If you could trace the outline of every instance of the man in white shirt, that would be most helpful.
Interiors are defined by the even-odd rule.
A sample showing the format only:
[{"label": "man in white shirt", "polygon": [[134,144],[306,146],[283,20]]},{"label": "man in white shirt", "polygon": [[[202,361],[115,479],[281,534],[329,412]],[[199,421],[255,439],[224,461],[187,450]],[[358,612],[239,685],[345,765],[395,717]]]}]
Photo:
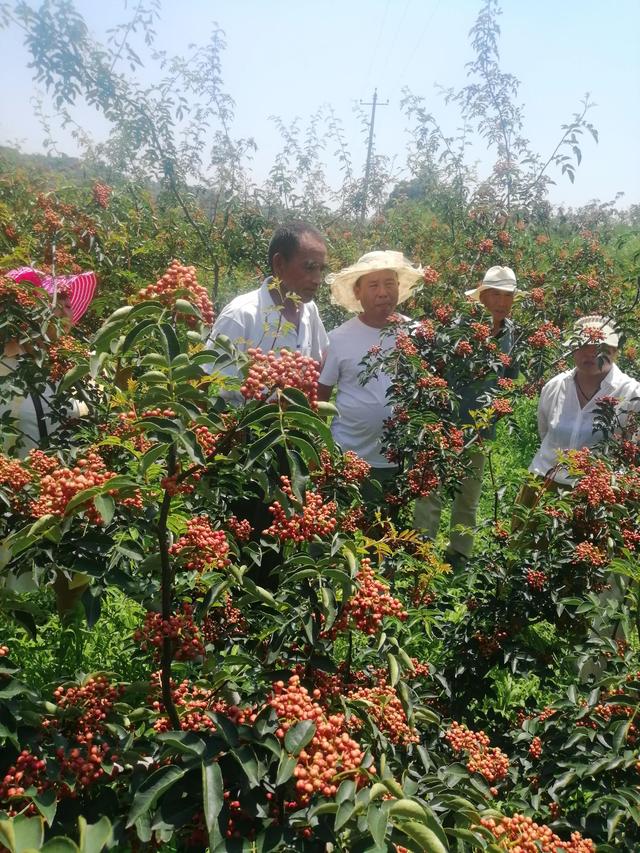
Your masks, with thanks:
[{"label": "man in white shirt", "polygon": [[328,278],[334,301],[357,314],[329,334],[329,350],[320,376],[318,395],[320,400],[329,401],[333,387],[337,386],[336,404],[338,412],[331,425],[333,437],[344,451],[352,450],[372,466],[372,477],[380,482],[390,479],[398,468],[383,455],[380,443],[384,421],[392,414],[386,395],[392,379],[383,372],[361,385],[362,361],[372,347],[393,348],[396,336],[381,333],[399,303],[409,297],[413,288],[422,275],[422,270],[411,265],[400,252],[375,251],[362,256],[357,263]]},{"label": "man in white shirt", "polygon": [[326,245],[321,233],[309,223],[297,221],[278,227],[269,244],[268,259],[272,275],[267,277],[259,288],[236,297],[224,308],[213,325],[207,344],[211,346],[212,341],[221,334],[227,336],[238,349],[261,348],[263,352],[284,348],[321,361],[327,349],[328,338],[316,306],[313,300],[326,270]]}]

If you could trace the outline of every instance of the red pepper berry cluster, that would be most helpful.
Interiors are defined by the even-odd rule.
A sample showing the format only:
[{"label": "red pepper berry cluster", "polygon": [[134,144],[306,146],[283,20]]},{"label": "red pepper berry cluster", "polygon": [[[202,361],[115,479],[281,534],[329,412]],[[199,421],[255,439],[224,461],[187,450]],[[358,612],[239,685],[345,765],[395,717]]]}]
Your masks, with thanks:
[{"label": "red pepper berry cluster", "polygon": [[361,458],[354,451],[347,451],[335,462],[328,450],[323,449],[320,455],[321,469],[312,475],[319,488],[327,485],[335,484],[337,480],[350,484],[363,482],[369,474],[371,469],[371,465]]},{"label": "red pepper berry cluster", "polygon": [[448,387],[448,382],[442,377],[431,374],[427,374],[419,378],[417,382],[417,387],[427,390],[441,390]]},{"label": "red pepper berry cluster", "polygon": [[114,686],[106,676],[96,676],[89,679],[81,686],[58,687],[54,692],[54,700],[61,712],[73,709],[80,715],[71,717],[67,715],[61,721],[56,720],[52,728],[63,728],[68,736],[72,736],[79,744],[90,744],[96,736],[104,733],[106,720],[115,702],[119,700],[125,689],[121,686]]},{"label": "red pepper berry cluster", "polygon": [[577,563],[585,563],[594,568],[599,568],[605,566],[608,562],[606,554],[600,549],[585,540],[584,542],[577,543],[574,549],[574,554],[572,562]]},{"label": "red pepper berry cluster", "polygon": [[34,286],[23,282],[16,282],[9,278],[4,276],[0,276],[0,301],[5,307],[11,302],[23,309],[27,310],[32,309],[37,305],[39,301],[44,304],[42,295]]},{"label": "red pepper berry cluster", "polygon": [[199,311],[205,325],[212,325],[214,321],[214,311],[212,302],[206,289],[197,283],[196,270],[194,266],[183,266],[178,260],[173,260],[164,275],[154,284],[149,285],[138,292],[136,301],[157,300],[176,312],[176,319],[183,319],[188,326],[193,327],[197,324],[197,318],[187,314],[182,314],[176,310],[176,300],[181,297],[193,304]]},{"label": "red pepper berry cluster", "polygon": [[[585,498],[589,506],[598,506],[604,504],[612,504],[616,502],[616,492],[612,485],[612,476],[605,463],[599,460],[590,459],[586,466],[579,465],[584,472],[574,488],[574,496]],[[581,451],[567,453],[573,467],[574,461],[579,463]]]},{"label": "red pepper berry cluster", "polygon": [[480,773],[491,785],[507,777],[509,766],[509,758],[497,747],[491,747],[489,737],[482,731],[474,732],[465,725],[453,721],[445,735],[445,738],[455,753],[467,752],[467,769],[471,772]]},{"label": "red pepper berry cluster", "polygon": [[407,471],[406,477],[408,486],[413,495],[420,497],[427,497],[440,486],[440,481],[432,466],[433,454],[431,451],[421,451],[416,454],[413,467]]},{"label": "red pepper berry cluster", "polygon": [[[395,689],[389,685],[384,685],[370,688],[364,687],[356,688],[348,693],[348,699],[361,701],[367,703],[366,712],[378,728],[392,743],[406,745],[419,742],[420,738],[416,729],[408,724],[407,717],[399,698]],[[349,721],[349,725],[356,730],[362,727],[362,721],[354,714]]]},{"label": "red pepper berry cluster", "polygon": [[537,570],[529,569],[526,574],[526,582],[530,589],[537,591],[542,591],[547,583],[548,577],[544,572]]},{"label": "red pepper berry cluster", "polygon": [[538,759],[542,753],[542,742],[539,736],[535,736],[532,741],[529,747],[528,752],[529,756],[533,759]]},{"label": "red pepper berry cluster", "polygon": [[[35,788],[39,795],[52,784],[46,775],[46,762],[43,758],[39,758],[25,749],[18,755],[14,765],[10,766],[0,784],[0,800],[6,805],[2,806],[8,811],[9,815],[14,815],[23,810],[24,804],[19,800],[13,807],[8,801],[22,797],[27,789]],[[24,812],[28,814],[36,814],[36,807],[31,803]]]},{"label": "red pepper berry cluster", "polygon": [[365,513],[361,505],[350,509],[343,515],[340,521],[340,528],[343,532],[354,533],[359,530],[365,530]]},{"label": "red pepper berry cluster", "polygon": [[220,439],[220,433],[212,433],[210,429],[204,425],[198,425],[193,430],[197,440],[206,458],[207,457],[213,455],[215,452]]},{"label": "red pepper berry cluster", "polygon": [[[216,696],[215,691],[194,684],[188,679],[184,679],[179,685],[171,684],[171,695],[180,717],[180,728],[186,731],[216,730],[216,726],[208,712],[216,712],[224,715],[237,725],[255,721],[255,712],[249,707],[242,709],[235,705],[230,705]],[[160,673],[156,672],[152,676],[151,682],[154,687],[154,692],[149,698],[149,705],[160,714],[165,713],[165,707],[159,695],[161,682]],[[160,716],[154,724],[154,729],[159,732],[169,731],[172,727],[168,717]]]},{"label": "red pepper berry cluster", "polygon": [[434,315],[438,321],[443,325],[447,325],[450,321],[454,313],[453,306],[441,304],[434,302],[432,307]]},{"label": "red pepper berry cluster", "polygon": [[30,469],[35,472],[41,477],[54,472],[59,466],[59,461],[54,457],[48,456],[42,451],[38,449],[32,449],[27,456],[27,463]]},{"label": "red pepper berry cluster", "polygon": [[502,649],[502,643],[509,637],[508,632],[503,629],[496,627],[492,634],[488,635],[482,632],[478,631],[473,635],[474,640],[478,643],[480,652],[484,657],[488,658],[492,656]]},{"label": "red pepper berry cluster", "polygon": [[478,243],[478,251],[485,254],[488,254],[492,252],[494,247],[494,243],[492,239],[486,238]]},{"label": "red pepper berry cluster", "polygon": [[539,287],[535,287],[529,293],[530,297],[535,304],[540,305],[544,303],[545,299],[545,293],[543,289]]},{"label": "red pepper berry cluster", "polygon": [[471,355],[473,351],[473,347],[470,342],[462,339],[457,342],[457,343],[454,349],[454,354],[460,358],[465,357]]},{"label": "red pepper berry cluster", "polygon": [[422,341],[429,343],[434,341],[436,336],[436,331],[433,322],[429,319],[423,318],[414,326],[412,331],[415,338]]},{"label": "red pepper berry cluster", "polygon": [[18,460],[11,459],[0,453],[0,487],[5,489],[12,494],[19,492],[27,485],[31,482],[31,474],[22,465]]},{"label": "red pepper berry cluster", "polygon": [[187,531],[169,548],[170,554],[178,558],[181,564],[186,570],[200,572],[223,569],[230,565],[229,552],[229,546],[224,530],[214,530],[206,516],[202,515],[191,518],[187,522]]},{"label": "red pepper berry cluster", "polygon": [[[89,785],[97,781],[105,775],[105,771],[101,763],[106,759],[115,762],[118,756],[113,755],[109,756],[110,748],[107,744],[96,745],[92,744],[83,749],[76,747],[70,750],[68,754],[61,748],[57,748],[56,753],[60,767],[60,776],[62,781],[74,776],[76,783],[85,786]],[[75,785],[71,787],[63,781],[58,793],[59,797],[69,796],[73,798],[77,796]],[[111,777],[117,776],[118,767],[114,764],[110,772]]]},{"label": "red pepper berry cluster", "polygon": [[497,233],[497,237],[498,241],[503,247],[508,247],[511,243],[511,235],[506,231],[502,230]]},{"label": "red pepper berry cluster", "polygon": [[562,841],[548,826],[535,823],[531,818],[520,814],[509,817],[504,817],[498,822],[493,818],[482,818],[480,822],[482,826],[490,831],[496,838],[500,849],[521,853],[584,853],[595,853],[596,847],[590,839],[586,839],[578,832],[572,833],[570,841]]},{"label": "red pepper berry cluster", "polygon": [[366,634],[373,635],[379,632],[384,617],[391,616],[403,620],[407,618],[407,613],[402,603],[390,594],[386,585],[375,577],[370,560],[366,557],[362,562],[356,578],[358,588],[355,594],[346,602],[339,618],[333,628],[338,631],[354,628]]},{"label": "red pepper berry cluster", "polygon": [[[75,495],[86,489],[103,484],[116,475],[112,472],[108,471],[102,458],[96,452],[89,452],[85,458],[77,459],[74,468],[58,467],[49,474],[44,475],[40,481],[40,497],[30,503],[30,513],[37,518],[49,514],[64,516],[67,505]],[[83,508],[88,520],[96,524],[102,523],[101,517],[92,501],[88,501]]]},{"label": "red pepper berry cluster", "polygon": [[169,637],[172,643],[173,657],[177,660],[192,660],[204,655],[204,649],[199,630],[193,619],[191,604],[183,603],[182,612],[174,614],[167,620],[163,620],[160,613],[150,611],[146,614],[143,627],[134,632],[134,639],[145,652],[155,650],[156,658],[160,657],[164,637]]},{"label": "red pepper berry cluster", "polygon": [[233,606],[230,595],[224,605],[210,608],[202,624],[202,633],[206,644],[214,644],[231,638],[245,636],[248,629],[248,624],[241,610]]},{"label": "red pepper berry cluster", "polygon": [[510,401],[504,398],[495,398],[492,402],[490,407],[497,418],[503,417],[513,413],[513,409]]},{"label": "red pepper berry cluster", "polygon": [[71,368],[76,363],[78,358],[85,358],[89,356],[89,351],[87,347],[71,335],[65,335],[60,337],[57,341],[51,344],[48,351],[50,368],[49,372],[51,380],[55,382],[59,381]]},{"label": "red pepper berry cluster", "polygon": [[439,275],[438,271],[434,269],[430,266],[425,266],[423,273],[423,279],[426,284],[432,284],[436,283],[439,279]]},{"label": "red pepper berry cluster", "polygon": [[472,322],[471,327],[473,334],[472,336],[475,341],[482,342],[488,339],[491,333],[491,328],[486,324],[481,323],[477,322]]},{"label": "red pepper berry cluster", "polygon": [[[304,502],[299,513],[295,513],[288,517],[279,501],[275,501],[269,506],[269,510],[273,517],[273,524],[262,533],[280,538],[282,541],[309,542],[313,540],[315,536],[327,536],[331,534],[337,525],[336,515],[337,507],[335,501],[330,501],[325,504],[321,495],[308,491],[305,496]],[[300,504],[293,494],[289,478],[281,476],[281,488],[292,503]]]},{"label": "red pepper berry cluster", "polygon": [[106,209],[108,205],[113,189],[105,183],[96,180],[93,187],[92,192],[94,202],[101,207]]},{"label": "red pepper berry cluster", "polygon": [[528,339],[529,344],[535,349],[545,349],[553,346],[561,334],[560,329],[549,321],[545,321]]},{"label": "red pepper berry cluster", "polygon": [[410,339],[408,333],[404,331],[398,331],[396,335],[395,344],[395,348],[405,356],[409,357],[417,355],[418,350],[414,343]]},{"label": "red pepper berry cluster", "polygon": [[508,392],[513,390],[515,386],[514,380],[508,378],[500,377],[497,383],[499,388],[504,391]]},{"label": "red pepper berry cluster", "polygon": [[[293,675],[286,684],[282,681],[274,683],[274,692],[268,703],[274,710],[281,723],[275,735],[283,740],[287,731],[298,722],[309,719],[317,726],[313,739],[299,754],[294,772],[296,796],[293,806],[308,804],[313,794],[319,792],[326,797],[335,797],[339,783],[335,778],[338,774],[349,773],[359,776],[365,753],[346,731],[344,714],[327,715],[318,702],[320,691],[316,688],[311,695],[300,683],[299,676]],[[371,765],[367,770],[376,772]]]},{"label": "red pepper berry cluster", "polygon": [[272,351],[264,354],[260,348],[249,348],[247,353],[251,359],[246,379],[240,390],[245,399],[268,400],[277,389],[294,388],[303,391],[312,407],[317,407],[317,389],[320,372],[320,364],[313,359],[296,352],[281,349],[279,354]]},{"label": "red pepper berry cluster", "polygon": [[246,519],[238,520],[234,514],[227,519],[226,524],[229,530],[238,542],[245,542],[249,540],[253,531],[253,529],[249,521]]}]

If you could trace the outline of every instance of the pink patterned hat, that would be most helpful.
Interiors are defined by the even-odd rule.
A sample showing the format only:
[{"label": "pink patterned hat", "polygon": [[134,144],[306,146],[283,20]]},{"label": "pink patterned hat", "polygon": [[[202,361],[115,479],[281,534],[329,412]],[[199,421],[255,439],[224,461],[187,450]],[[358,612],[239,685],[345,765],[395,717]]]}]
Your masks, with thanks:
[{"label": "pink patterned hat", "polygon": [[52,277],[32,267],[23,267],[5,272],[5,275],[17,282],[26,281],[43,288],[51,295],[58,294],[66,294],[69,298],[73,324],[77,324],[87,310],[93,298],[97,285],[97,279],[95,273],[90,271],[73,275]]}]

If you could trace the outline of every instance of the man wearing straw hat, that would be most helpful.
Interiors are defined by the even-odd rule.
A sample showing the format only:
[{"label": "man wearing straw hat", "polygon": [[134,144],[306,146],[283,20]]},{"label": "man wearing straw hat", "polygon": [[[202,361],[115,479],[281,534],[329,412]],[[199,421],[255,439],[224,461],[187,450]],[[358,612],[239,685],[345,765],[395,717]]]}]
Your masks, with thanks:
[{"label": "man wearing straw hat", "polygon": [[361,385],[362,361],[372,347],[390,348],[394,347],[394,336],[380,334],[399,304],[407,299],[424,272],[414,266],[398,251],[373,251],[364,255],[354,264],[327,278],[334,302],[357,314],[329,334],[329,351],[319,379],[319,400],[329,401],[333,388],[337,386],[336,404],[338,412],[331,425],[333,437],[344,451],[353,451],[370,464],[372,477],[380,482],[391,479],[397,469],[383,454],[380,443],[384,421],[392,414],[386,395],[392,379],[383,373]]},{"label": "man wearing straw hat", "polygon": [[[461,568],[472,553],[474,540],[473,531],[476,525],[476,517],[481,494],[485,455],[480,451],[470,454],[472,474],[460,483],[452,504],[449,541],[446,551],[448,559],[454,568]],[[465,295],[472,301],[480,302],[490,314],[492,319],[492,334],[496,339],[501,352],[508,356],[513,348],[515,335],[514,325],[509,318],[515,297],[518,291],[516,277],[511,267],[495,266],[487,270],[482,282],[474,289],[466,291]],[[428,497],[416,500],[414,514],[414,528],[423,530],[430,538],[435,539],[439,529],[442,506],[441,495],[434,493]],[[472,423],[470,412],[482,407],[481,397],[495,390],[495,378],[491,377],[455,390],[461,397],[458,412],[460,425],[468,425]],[[481,434],[484,439],[493,439],[495,435],[495,423]],[[515,378],[514,370],[507,367],[502,369],[501,376]]]}]

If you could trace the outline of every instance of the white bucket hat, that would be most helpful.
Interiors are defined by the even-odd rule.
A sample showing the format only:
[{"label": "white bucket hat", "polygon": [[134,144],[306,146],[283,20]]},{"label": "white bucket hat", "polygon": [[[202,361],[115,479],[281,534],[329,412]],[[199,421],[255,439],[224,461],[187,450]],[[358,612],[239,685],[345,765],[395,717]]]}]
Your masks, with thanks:
[{"label": "white bucket hat", "polygon": [[618,348],[619,342],[619,337],[612,322],[609,319],[599,315],[588,315],[577,320],[574,325],[572,337],[565,342],[565,346],[576,348],[576,346],[592,345],[607,346],[614,348]]},{"label": "white bucket hat", "polygon": [[333,302],[353,312],[360,312],[363,308],[354,293],[354,286],[360,277],[373,272],[385,270],[390,270],[396,273],[399,285],[399,296],[398,303],[405,301],[410,295],[416,284],[422,277],[424,272],[421,266],[415,267],[404,256],[401,252],[393,251],[372,251],[364,255],[354,264],[326,277],[326,283],[330,285]]},{"label": "white bucket hat", "polygon": [[515,274],[511,268],[504,266],[493,266],[487,270],[481,284],[473,289],[465,291],[465,296],[469,297],[472,301],[479,301],[479,296],[481,292],[488,289],[492,289],[509,292],[515,294],[519,292],[517,286],[517,280]]}]

